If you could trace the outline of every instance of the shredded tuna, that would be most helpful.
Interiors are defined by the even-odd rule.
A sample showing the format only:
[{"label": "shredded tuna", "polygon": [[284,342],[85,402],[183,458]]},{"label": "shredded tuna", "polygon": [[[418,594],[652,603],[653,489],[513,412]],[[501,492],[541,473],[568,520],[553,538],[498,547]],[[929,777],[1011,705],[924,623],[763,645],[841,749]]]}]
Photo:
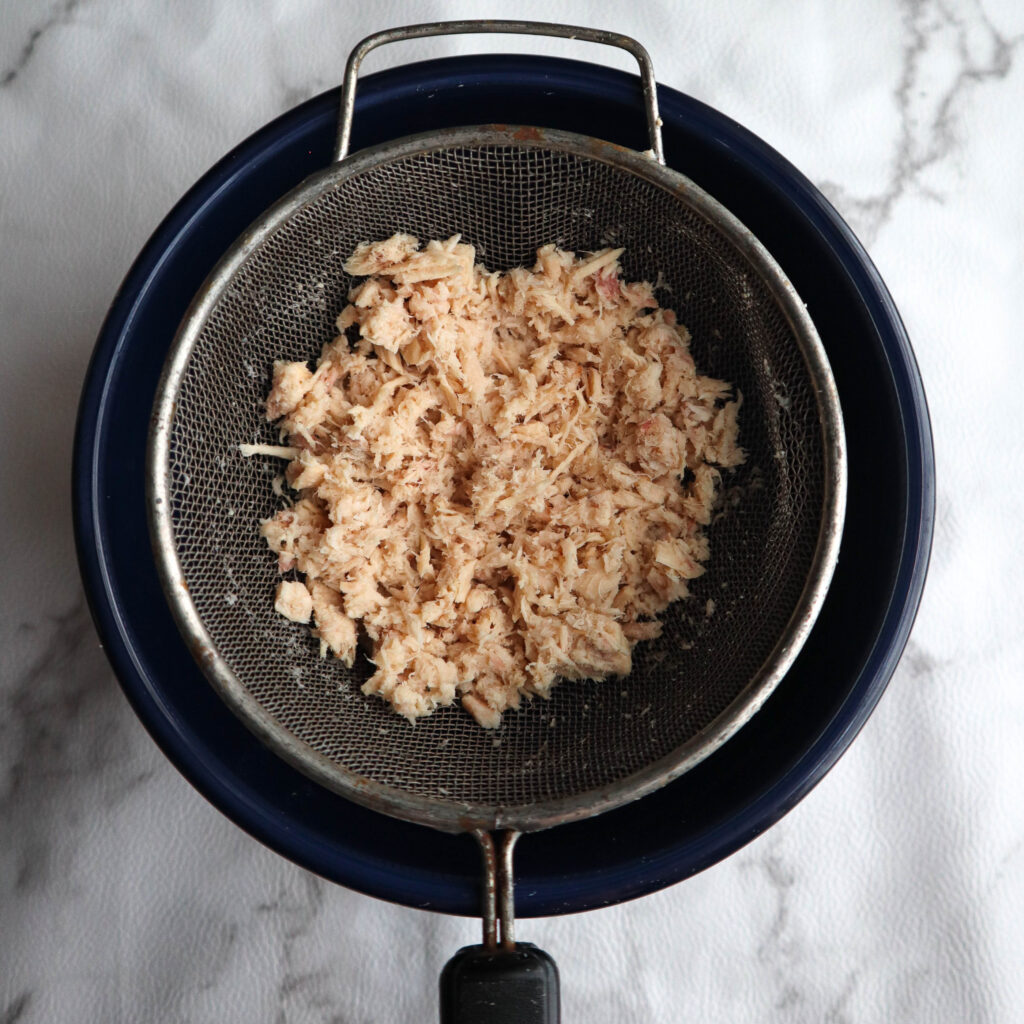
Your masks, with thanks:
[{"label": "shredded tuna", "polygon": [[275,610],[290,620],[301,623],[309,623],[313,607],[311,595],[305,586],[299,582],[289,580],[280,582],[277,588],[275,602]]},{"label": "shredded tuna", "polygon": [[622,281],[618,248],[577,257],[550,245],[539,249],[534,267],[493,274],[475,261],[475,249],[455,238],[421,244],[408,234],[358,246],[345,267],[352,275],[372,275],[354,286],[336,323],[341,334],[324,347],[315,369],[300,363],[276,363],[266,409],[267,419],[279,421],[287,481],[298,498],[261,526],[282,570],[305,574],[305,601],[285,581],[278,590],[277,610],[298,621],[313,619],[322,647],[352,665],[359,623],[368,638],[376,671],[363,687],[411,720],[457,700],[482,726],[493,727],[526,696],[547,696],[557,680],[628,674],[634,644],[660,635],[659,612],[688,593],[688,582],[703,573],[709,554],[707,534],[723,468],[743,462],[736,421],[741,399],[728,383],[698,374],[688,350],[689,334],[671,311],[659,308],[649,284]]}]

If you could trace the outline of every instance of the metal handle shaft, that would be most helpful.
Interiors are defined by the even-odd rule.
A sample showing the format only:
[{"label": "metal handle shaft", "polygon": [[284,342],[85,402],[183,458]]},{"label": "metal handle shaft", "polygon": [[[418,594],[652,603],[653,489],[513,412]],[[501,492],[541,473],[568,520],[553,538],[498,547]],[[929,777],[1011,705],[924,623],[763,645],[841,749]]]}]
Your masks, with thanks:
[{"label": "metal handle shaft", "polygon": [[513,852],[520,833],[512,830],[499,832],[497,850],[491,833],[479,829],[473,833],[480,844],[483,860],[482,918],[483,922],[483,948],[493,951],[500,947],[507,950],[515,949],[514,926],[514,893]]},{"label": "metal handle shaft", "polygon": [[493,33],[538,35],[581,40],[615,46],[628,52],[638,61],[652,153],[658,162],[665,164],[653,64],[646,49],[635,39],[618,33],[590,28],[543,22],[488,20],[461,20],[420,24],[385,30],[366,37],[352,50],[347,62],[342,87],[338,130],[334,159],[341,162],[348,154],[354,110],[357,79],[360,66],[367,54],[381,45],[398,41],[435,36],[474,33]]}]

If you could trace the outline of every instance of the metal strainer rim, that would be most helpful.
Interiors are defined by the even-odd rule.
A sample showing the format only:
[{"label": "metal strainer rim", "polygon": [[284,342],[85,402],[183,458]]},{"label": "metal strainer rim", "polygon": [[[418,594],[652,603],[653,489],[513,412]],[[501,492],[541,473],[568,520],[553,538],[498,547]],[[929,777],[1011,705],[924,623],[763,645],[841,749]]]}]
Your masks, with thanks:
[{"label": "metal strainer rim", "polygon": [[[809,634],[826,595],[838,555],[846,499],[846,454],[839,398],[825,352],[809,314],[785,274],[757,238],[726,209],[687,177],[637,152],[576,133],[537,128],[500,125],[455,128],[409,136],[362,151],[307,178],[248,228],[217,264],[190,305],[173,341],[158,388],[147,448],[147,512],[158,573],[176,623],[209,682],[253,733],[285,760],[326,787],[373,810],[447,831],[506,828],[530,831],[585,818],[642,797],[685,773],[728,740],[757,712],[783,678]],[[257,246],[305,203],[337,183],[385,161],[454,147],[511,146],[559,150],[607,163],[686,198],[689,207],[712,223],[759,272],[796,336],[818,401],[824,463],[822,515],[814,554],[801,596],[783,633],[761,667],[723,713],[675,751],[610,786],[548,801],[510,807],[447,803],[376,782],[338,766],[279,725],[249,693],[216,648],[190,596],[175,549],[170,494],[169,440],[179,388],[195,344],[207,319],[238,270]]]}]

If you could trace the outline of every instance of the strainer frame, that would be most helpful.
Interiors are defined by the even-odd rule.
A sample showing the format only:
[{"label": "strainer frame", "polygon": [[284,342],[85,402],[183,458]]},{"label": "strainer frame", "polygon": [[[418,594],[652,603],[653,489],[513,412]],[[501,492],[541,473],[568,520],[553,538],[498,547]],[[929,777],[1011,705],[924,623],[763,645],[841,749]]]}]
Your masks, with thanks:
[{"label": "strainer frame", "polygon": [[[646,155],[592,137],[530,126],[484,125],[421,133],[368,148],[309,177],[248,228],[221,259],[192,301],[175,338],[158,387],[147,450],[147,510],[158,575],[177,625],[207,679],[244,724],[278,755],[322,785],[374,811],[452,832],[502,828],[532,831],[586,818],[645,796],[682,775],[724,744],[757,712],[783,678],[809,634],[826,595],[838,555],[846,498],[846,449],[838,394],[824,350],[811,318],[785,274],[753,233],[710,195],[686,177]],[[175,549],[170,495],[169,441],[178,390],[194,346],[211,312],[248,256],[297,210],[324,190],[387,159],[400,159],[439,148],[512,145],[558,150],[605,162],[669,191],[685,195],[690,208],[705,216],[759,272],[798,340],[817,398],[824,456],[822,515],[814,554],[804,587],[786,627],[769,656],[724,712],[677,749],[614,784],[568,797],[511,807],[445,803],[379,783],[342,768],[281,727],[248,692],[218,650],[191,599]]]}]

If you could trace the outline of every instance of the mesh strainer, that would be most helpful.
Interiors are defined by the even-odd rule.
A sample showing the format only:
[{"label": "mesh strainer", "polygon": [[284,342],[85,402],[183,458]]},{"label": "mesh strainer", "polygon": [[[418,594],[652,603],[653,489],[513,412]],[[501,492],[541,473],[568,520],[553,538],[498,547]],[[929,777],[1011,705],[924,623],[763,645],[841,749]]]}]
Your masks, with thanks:
[{"label": "mesh strainer", "polygon": [[[285,197],[239,239],[204,284],[181,324],[159,387],[149,449],[151,523],[158,566],[173,613],[205,673],[232,709],[276,752],[326,786],[379,811],[442,829],[477,833],[485,852],[485,948],[496,949],[496,915],[501,918],[505,969],[515,955],[542,984],[554,966],[512,939],[511,852],[515,835],[599,813],[661,787],[711,753],[755,713],[790,666],[812,626],[835,565],[845,500],[844,444],[837,393],[815,328],[783,272],[749,231],[701,189],[663,164],[653,71],[645,50],[632,39],[596,30],[512,22],[461,22],[411,27],[368,37],[352,53],[345,73],[336,162]],[[710,529],[711,561],[689,600],[669,606],[661,638],[637,646],[629,678],[568,684],[506,716],[498,732],[484,731],[458,707],[443,709],[413,727],[359,688],[373,667],[322,659],[308,631],[273,612],[277,565],[257,527],[280,506],[270,484],[281,464],[239,455],[239,443],[276,443],[262,411],[274,359],[315,359],[352,284],[341,265],[357,244],[402,230],[427,240],[461,233],[491,270],[532,263],[537,247],[552,241],[576,252],[621,245],[626,279],[660,281],[659,299],[690,329],[699,370],[733,382],[744,394],[740,430],[748,462],[727,479],[721,512]],[[640,63],[652,149],[643,155],[593,138],[535,127],[475,126],[404,138],[347,157],[358,67],[368,51],[394,39],[468,31],[550,34],[622,46]],[[468,991],[466,965],[472,958],[454,971],[460,992]],[[500,857],[488,836],[503,829]]]}]

